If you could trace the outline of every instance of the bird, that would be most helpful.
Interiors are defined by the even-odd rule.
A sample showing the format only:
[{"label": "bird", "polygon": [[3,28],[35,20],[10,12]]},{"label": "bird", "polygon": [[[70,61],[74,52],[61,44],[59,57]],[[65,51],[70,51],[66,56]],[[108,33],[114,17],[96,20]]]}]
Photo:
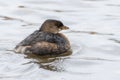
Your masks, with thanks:
[{"label": "bird", "polygon": [[62,30],[66,30],[70,28],[66,26],[64,26],[64,25],[60,20],[48,19],[46,20],[45,20],[39,29],[35,31],[19,43],[15,46],[14,50],[16,53],[20,53],[31,54],[29,53],[34,54],[36,54],[41,56],[48,55],[57,55],[62,54],[70,50],[71,49],[70,42],[66,36],[63,34],[59,32]]}]

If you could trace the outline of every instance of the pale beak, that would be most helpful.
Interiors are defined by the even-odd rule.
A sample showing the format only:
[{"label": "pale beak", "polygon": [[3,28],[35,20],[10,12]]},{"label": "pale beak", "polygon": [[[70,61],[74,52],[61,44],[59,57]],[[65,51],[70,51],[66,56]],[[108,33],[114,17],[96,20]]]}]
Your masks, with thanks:
[{"label": "pale beak", "polygon": [[59,29],[62,30],[66,30],[70,28],[66,26],[65,26],[63,26]]}]

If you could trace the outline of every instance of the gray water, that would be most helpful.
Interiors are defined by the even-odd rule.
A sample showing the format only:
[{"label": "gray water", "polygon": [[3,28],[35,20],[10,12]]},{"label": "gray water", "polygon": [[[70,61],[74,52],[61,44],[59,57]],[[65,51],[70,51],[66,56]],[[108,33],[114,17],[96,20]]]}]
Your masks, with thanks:
[{"label": "gray water", "polygon": [[[0,50],[0,80],[120,80],[120,0],[11,0],[7,1],[3,0],[0,0],[0,45],[1,43]],[[69,38],[73,52],[71,55],[67,56],[53,58],[41,59],[40,57],[34,56],[31,57],[23,54],[17,54],[8,50],[12,50],[15,46],[17,44],[27,36],[33,32],[34,30],[39,29],[40,25],[47,19],[57,19],[62,21],[65,25],[70,27],[70,30],[60,32],[63,33]]]}]

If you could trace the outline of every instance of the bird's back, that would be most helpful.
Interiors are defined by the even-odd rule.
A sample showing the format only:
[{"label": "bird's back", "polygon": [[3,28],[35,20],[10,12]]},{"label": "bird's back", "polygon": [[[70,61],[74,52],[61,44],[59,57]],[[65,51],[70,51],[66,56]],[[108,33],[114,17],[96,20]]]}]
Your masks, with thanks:
[{"label": "bird's back", "polygon": [[[51,39],[53,35],[53,34],[48,33],[50,34],[43,32],[39,32],[41,31],[37,30],[31,34],[22,41],[15,47],[17,48],[19,46],[27,46],[35,44],[37,42],[43,41],[47,41],[52,42],[52,39]],[[48,36],[50,39],[47,40]]]}]

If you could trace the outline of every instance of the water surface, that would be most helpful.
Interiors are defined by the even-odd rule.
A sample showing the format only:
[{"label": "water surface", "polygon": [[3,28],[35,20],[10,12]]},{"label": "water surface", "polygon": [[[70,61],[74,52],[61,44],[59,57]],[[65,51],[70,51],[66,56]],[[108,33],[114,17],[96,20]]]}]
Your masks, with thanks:
[{"label": "water surface", "polygon": [[[0,80],[120,80],[120,26],[120,1],[118,0],[16,0],[6,1],[0,0],[0,41],[1,46],[0,47]],[[35,30],[38,29],[45,19],[56,19],[60,20],[66,25],[70,27],[70,30],[61,32],[63,33],[68,37],[71,43],[72,48],[73,52],[71,55],[67,56],[48,58],[41,59],[40,57],[34,56],[30,56],[22,54],[17,54],[13,52],[7,50],[12,50],[15,46],[17,44],[27,36]]]}]

